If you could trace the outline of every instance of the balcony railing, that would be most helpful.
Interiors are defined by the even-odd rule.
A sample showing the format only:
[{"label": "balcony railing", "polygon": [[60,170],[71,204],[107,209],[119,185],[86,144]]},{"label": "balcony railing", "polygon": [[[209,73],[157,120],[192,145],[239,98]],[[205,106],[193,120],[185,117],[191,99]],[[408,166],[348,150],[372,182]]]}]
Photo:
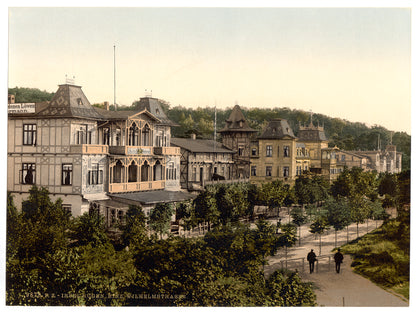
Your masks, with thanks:
[{"label": "balcony railing", "polygon": [[108,145],[88,144],[81,144],[77,145],[70,145],[70,151],[71,153],[90,154],[108,154],[109,150],[109,149]]},{"label": "balcony railing", "polygon": [[165,188],[165,181],[159,180],[161,181],[149,181],[139,182],[117,183],[110,183],[109,186],[109,193],[115,193],[132,192],[145,191],[156,190],[160,190]]},{"label": "balcony railing", "polygon": [[180,147],[154,147],[154,154],[161,155],[180,155]]},{"label": "balcony railing", "polygon": [[153,149],[155,149],[151,146],[110,146],[109,149],[110,154],[119,155],[150,155],[154,154]]}]

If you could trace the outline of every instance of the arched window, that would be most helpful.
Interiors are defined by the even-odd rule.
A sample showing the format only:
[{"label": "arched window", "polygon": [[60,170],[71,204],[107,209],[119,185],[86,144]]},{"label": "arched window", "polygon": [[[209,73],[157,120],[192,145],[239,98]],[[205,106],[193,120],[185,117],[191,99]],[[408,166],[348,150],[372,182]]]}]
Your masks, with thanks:
[{"label": "arched window", "polygon": [[136,123],[133,123],[131,127],[129,129],[129,146],[138,146],[139,144],[138,142],[139,130],[136,125]]},{"label": "arched window", "polygon": [[128,168],[128,182],[137,182],[137,166],[134,160]]},{"label": "arched window", "polygon": [[145,161],[143,165],[141,167],[141,181],[149,181],[149,165],[147,161]]},{"label": "arched window", "polygon": [[150,135],[150,129],[148,125],[146,123],[145,128],[144,126],[142,133],[143,131],[143,141],[142,145],[145,146],[151,146]]},{"label": "arched window", "polygon": [[153,167],[153,181],[157,181],[162,180],[162,166],[160,162],[161,161],[157,161],[155,165]]},{"label": "arched window", "polygon": [[123,171],[124,167],[120,160],[119,159],[114,167],[113,174],[113,183],[121,183],[123,178]]}]

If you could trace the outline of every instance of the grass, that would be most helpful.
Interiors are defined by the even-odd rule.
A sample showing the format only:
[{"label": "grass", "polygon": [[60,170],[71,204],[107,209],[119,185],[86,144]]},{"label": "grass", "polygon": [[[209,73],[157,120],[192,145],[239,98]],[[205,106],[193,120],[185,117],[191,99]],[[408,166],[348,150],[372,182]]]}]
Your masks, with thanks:
[{"label": "grass", "polygon": [[353,259],[352,266],[356,272],[366,277],[375,283],[381,286],[409,299],[409,267],[410,263],[409,250],[410,236],[408,222],[405,218],[400,220],[392,220],[385,222],[382,226],[370,233],[350,243],[343,246],[343,252],[352,255]]}]

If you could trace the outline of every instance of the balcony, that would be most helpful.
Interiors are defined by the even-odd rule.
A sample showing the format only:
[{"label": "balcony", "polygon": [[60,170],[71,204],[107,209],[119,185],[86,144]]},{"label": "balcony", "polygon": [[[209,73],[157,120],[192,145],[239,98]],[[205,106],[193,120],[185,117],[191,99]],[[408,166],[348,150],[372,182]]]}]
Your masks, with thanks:
[{"label": "balcony", "polygon": [[159,155],[180,155],[180,147],[154,147],[154,154]]},{"label": "balcony", "polygon": [[108,154],[109,150],[109,149],[108,145],[85,144],[84,144],[81,144],[77,145],[70,145],[70,151],[71,153],[88,154]]},{"label": "balcony", "polygon": [[154,154],[153,149],[155,149],[151,146],[109,146],[109,150],[110,154],[117,155],[150,155]]},{"label": "balcony", "polygon": [[160,190],[165,188],[165,183],[164,179],[159,181],[146,181],[140,182],[118,183],[110,183],[109,186],[109,193],[115,193],[132,192],[147,191],[156,190]]}]

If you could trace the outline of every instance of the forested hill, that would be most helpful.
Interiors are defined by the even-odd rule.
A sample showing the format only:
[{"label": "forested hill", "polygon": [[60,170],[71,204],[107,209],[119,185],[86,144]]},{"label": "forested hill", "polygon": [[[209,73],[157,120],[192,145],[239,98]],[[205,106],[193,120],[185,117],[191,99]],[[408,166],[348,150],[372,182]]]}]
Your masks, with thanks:
[{"label": "forested hill", "polygon": [[[378,146],[378,138],[380,135],[380,145],[382,149],[391,142],[397,146],[397,150],[403,153],[403,161],[402,166],[404,170],[410,169],[411,136],[404,132],[393,132],[381,126],[376,126],[368,127],[364,123],[352,122],[337,118],[333,118],[320,114],[313,114],[313,124],[323,126],[326,134],[329,140],[329,147],[335,146],[345,150],[375,150]],[[215,108],[199,108],[195,109],[185,108],[181,106],[177,106],[169,108],[165,108],[168,116],[171,120],[180,124],[180,127],[173,128],[173,136],[184,137],[191,130],[196,130],[200,138],[212,138],[213,135]],[[275,108],[271,109],[261,108],[247,108],[241,107],[242,111],[252,128],[256,129],[260,133],[271,119],[278,118],[282,118],[287,120],[296,135],[299,129],[299,124],[306,125],[310,124],[310,113],[300,110],[285,108]],[[217,109],[217,130],[222,129],[231,112],[231,108],[224,109]]]},{"label": "forested hill", "polygon": [[[375,150],[378,146],[378,138],[380,135],[380,143],[382,150],[392,139],[392,143],[397,146],[397,150],[403,153],[403,159],[402,166],[403,170],[410,169],[411,139],[410,135],[404,132],[393,132],[381,126],[375,126],[369,127],[362,123],[352,122],[338,118],[334,118],[321,114],[313,114],[313,121],[314,125],[319,125],[324,127],[327,136],[329,140],[329,147],[335,146],[345,150]],[[213,138],[215,109],[211,107],[191,109],[180,106],[171,106],[163,100],[162,104],[166,113],[171,120],[181,125],[172,129],[172,135],[175,137],[184,137],[189,135],[189,132],[196,132],[199,138]],[[260,133],[262,129],[266,126],[269,120],[276,118],[282,118],[287,120],[296,135],[299,128],[299,124],[305,125],[310,123],[310,113],[302,110],[291,109],[286,107],[269,109],[263,108],[247,108],[243,107],[241,108],[251,127],[255,129]],[[52,99],[53,94],[33,88],[16,88],[9,89],[9,94],[14,94],[17,102],[40,102]],[[225,109],[217,109],[217,130],[223,129],[225,121],[230,115],[232,108]],[[118,110],[128,110],[135,106],[135,101],[132,106],[126,107],[119,107]]]}]

